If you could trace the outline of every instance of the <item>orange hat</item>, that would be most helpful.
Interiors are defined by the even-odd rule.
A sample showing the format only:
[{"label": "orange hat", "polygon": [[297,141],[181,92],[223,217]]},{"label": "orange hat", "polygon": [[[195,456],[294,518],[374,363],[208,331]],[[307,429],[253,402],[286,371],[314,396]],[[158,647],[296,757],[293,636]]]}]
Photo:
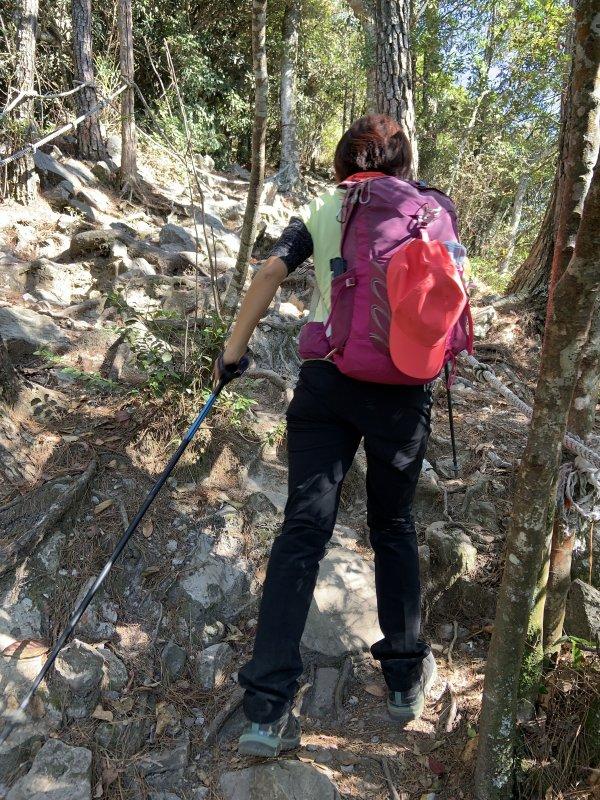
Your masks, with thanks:
[{"label": "orange hat", "polygon": [[415,239],[392,257],[388,266],[387,277],[387,287],[392,316],[390,328],[390,353],[395,366],[406,375],[424,380],[436,378],[443,366],[448,334],[458,321],[467,301],[467,296],[459,274],[446,247],[441,242]]}]

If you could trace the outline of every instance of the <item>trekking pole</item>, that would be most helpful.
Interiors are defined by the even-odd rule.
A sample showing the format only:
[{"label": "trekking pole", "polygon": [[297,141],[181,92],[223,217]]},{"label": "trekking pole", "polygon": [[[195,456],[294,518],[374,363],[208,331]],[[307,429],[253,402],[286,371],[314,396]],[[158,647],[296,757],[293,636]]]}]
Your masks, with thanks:
[{"label": "trekking pole", "polygon": [[96,594],[154,500],[202,423],[206,419],[222,390],[229,382],[243,373],[248,365],[248,360],[245,356],[237,365],[229,365],[222,369],[222,375],[217,385],[208,398],[204,406],[191,425],[179,446],[162,473],[148,494],[135,517],[116,545],[109,559],[82,600],[72,613],[67,625],[55,644],[47,659],[18,708],[0,733],[0,746],[4,743],[19,722],[24,721],[24,713],[39,686],[48,673],[59,653],[73,632],[81,617]]},{"label": "trekking pole", "polygon": [[450,384],[450,372],[448,362],[445,365],[445,377],[447,400],[452,449],[453,469],[455,478],[458,478],[458,467],[456,446],[453,413],[452,398]]}]

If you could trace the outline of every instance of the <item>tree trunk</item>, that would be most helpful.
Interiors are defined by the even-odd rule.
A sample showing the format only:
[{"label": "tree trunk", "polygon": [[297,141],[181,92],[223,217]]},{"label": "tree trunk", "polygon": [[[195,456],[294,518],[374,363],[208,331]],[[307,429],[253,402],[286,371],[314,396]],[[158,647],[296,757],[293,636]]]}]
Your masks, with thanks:
[{"label": "tree trunk", "polygon": [[300,175],[298,144],[296,105],[297,103],[296,80],[300,15],[300,0],[287,0],[283,22],[282,41],[281,88],[280,94],[281,112],[281,150],[280,173],[278,180],[279,189],[283,192],[290,192],[297,183]]},{"label": "tree trunk", "polygon": [[264,183],[265,163],[265,145],[268,110],[268,78],[266,48],[266,22],[267,0],[252,0],[252,49],[255,80],[255,107],[252,140],[252,163],[246,207],[240,238],[240,246],[232,278],[226,292],[223,304],[225,312],[231,317],[234,313],[244,288],[250,258],[256,235],[256,229],[260,211],[260,200]]},{"label": "tree trunk", "polygon": [[508,235],[508,242],[506,254],[498,269],[500,275],[508,272],[514,251],[521,219],[526,192],[530,177],[528,173],[523,173],[520,177],[513,205],[511,223]]},{"label": "tree trunk", "polygon": [[[507,293],[523,296],[542,321],[545,319],[551,271],[554,254],[558,215],[560,211],[568,152],[568,134],[572,103],[572,91],[574,60],[572,58],[569,72],[565,77],[561,101],[561,120],[558,147],[557,166],[549,201],[537,236],[526,259],[515,272],[507,288]],[[571,26],[566,47],[572,52],[574,51],[574,33]]]},{"label": "tree trunk", "polygon": [[[122,93],[121,114],[122,118],[121,123],[122,145],[120,173],[120,181],[123,186],[135,183],[137,176],[136,152],[137,146],[134,109],[135,89],[131,86]],[[134,62],[131,0],[119,0],[119,49],[121,74],[127,82],[134,83]]]},{"label": "tree trunk", "polygon": [[507,555],[487,663],[480,723],[479,744],[475,777],[475,794],[478,800],[508,798],[512,791],[515,721],[519,682],[530,612],[535,602],[536,584],[545,550],[549,514],[553,513],[559,460],[572,396],[583,348],[587,340],[600,286],[600,272],[597,259],[600,246],[600,230],[597,223],[600,213],[600,159],[596,164],[592,181],[585,203],[574,252],[566,270],[556,286],[553,306],[547,322],[533,413],[528,440],[517,478],[512,516],[507,541]]},{"label": "tree trunk", "polygon": [[[36,35],[38,20],[38,0],[20,0],[18,11],[15,81],[17,92],[32,92],[34,87]],[[33,203],[37,197],[38,189],[38,180],[32,153],[14,161],[7,165],[7,183],[9,196],[18,202],[27,205]],[[17,106],[12,116],[15,133],[12,143],[15,152],[31,140],[31,135],[34,128],[33,121],[33,101],[29,99]]]},{"label": "tree trunk", "polygon": [[[571,257],[585,200],[600,147],[600,37],[592,26],[599,7],[598,0],[579,0],[575,7],[575,20],[573,58],[570,90],[572,106],[568,128],[565,135],[567,155],[563,177],[549,290],[548,315],[553,301],[553,287],[560,279]],[[574,531],[557,515],[554,521],[547,587],[544,593],[543,624],[544,649],[548,654],[553,650],[555,641],[561,637],[566,607],[566,599],[570,582]],[[585,350],[569,419],[575,433],[585,439],[593,427],[598,385],[598,343],[600,323],[595,318]]]},{"label": "tree trunk", "polygon": [[376,0],[374,4],[375,13],[377,98],[377,108],[379,112],[389,115],[401,124],[410,141],[413,155],[413,177],[418,173],[418,150],[415,126],[415,117],[413,97],[411,53],[409,43],[410,3],[406,0]]},{"label": "tree trunk", "polygon": [[[92,44],[92,17],[91,0],[72,0],[73,47],[74,55],[74,69],[76,81],[83,83],[95,81]],[[77,128],[78,154],[80,158],[94,161],[103,160],[106,156],[105,146],[100,129],[98,114],[96,113],[86,118]],[[81,90],[75,95],[78,115],[86,113],[99,102],[96,89],[93,85]]]}]

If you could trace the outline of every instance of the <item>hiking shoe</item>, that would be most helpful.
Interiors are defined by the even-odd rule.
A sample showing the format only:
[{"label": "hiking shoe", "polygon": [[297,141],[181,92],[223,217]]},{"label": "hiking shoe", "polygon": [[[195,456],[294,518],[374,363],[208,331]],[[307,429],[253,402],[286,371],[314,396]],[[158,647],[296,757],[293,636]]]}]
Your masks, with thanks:
[{"label": "hiking shoe", "polygon": [[429,691],[437,676],[437,666],[433,655],[431,652],[423,661],[421,678],[415,686],[405,691],[389,691],[387,706],[390,716],[395,720],[406,722],[414,720],[420,717],[423,711],[425,702],[425,696]]},{"label": "hiking shoe", "polygon": [[267,757],[276,757],[282,752],[294,749],[299,746],[301,738],[301,728],[298,720],[289,710],[279,719],[271,723],[255,723],[249,722],[239,739],[238,754],[245,755]]}]

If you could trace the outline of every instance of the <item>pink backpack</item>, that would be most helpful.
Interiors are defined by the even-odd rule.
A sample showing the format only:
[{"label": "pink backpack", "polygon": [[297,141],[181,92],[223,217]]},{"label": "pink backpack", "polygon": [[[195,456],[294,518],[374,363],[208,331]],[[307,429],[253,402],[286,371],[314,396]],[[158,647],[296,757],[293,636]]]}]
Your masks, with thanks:
[{"label": "pink backpack", "polygon": [[[404,374],[397,369],[390,356],[389,341],[391,314],[386,281],[388,265],[393,256],[408,243],[422,236],[445,244],[458,269],[462,273],[461,257],[465,251],[459,244],[455,208],[449,197],[437,190],[380,173],[360,173],[340,185],[347,190],[340,215],[342,241],[341,250],[346,270],[331,279],[331,310],[326,323],[307,323],[301,331],[299,343],[300,354],[303,359],[328,358],[345,374],[358,380],[387,384],[419,385],[429,382],[434,376],[425,380]],[[471,316],[468,302],[458,321],[448,333],[444,363],[453,362],[458,354],[466,349],[471,353],[473,340]]]}]

